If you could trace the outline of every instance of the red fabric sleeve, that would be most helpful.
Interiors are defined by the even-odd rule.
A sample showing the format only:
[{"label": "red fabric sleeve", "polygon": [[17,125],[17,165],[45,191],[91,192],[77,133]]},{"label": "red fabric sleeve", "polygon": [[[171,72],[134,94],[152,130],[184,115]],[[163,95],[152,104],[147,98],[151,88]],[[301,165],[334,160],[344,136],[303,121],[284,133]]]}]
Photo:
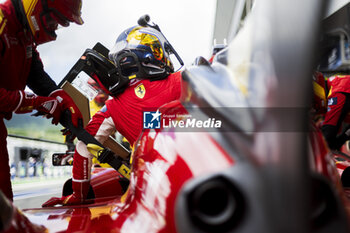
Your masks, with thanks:
[{"label": "red fabric sleeve", "polygon": [[329,101],[327,102],[330,102],[330,100],[334,100],[331,102],[333,103],[328,103],[328,110],[325,116],[325,121],[324,119],[323,125],[330,125],[337,126],[337,124],[340,128],[339,120],[343,111],[344,111],[344,105],[346,100],[346,96],[344,94],[340,93],[333,93],[328,99]]}]

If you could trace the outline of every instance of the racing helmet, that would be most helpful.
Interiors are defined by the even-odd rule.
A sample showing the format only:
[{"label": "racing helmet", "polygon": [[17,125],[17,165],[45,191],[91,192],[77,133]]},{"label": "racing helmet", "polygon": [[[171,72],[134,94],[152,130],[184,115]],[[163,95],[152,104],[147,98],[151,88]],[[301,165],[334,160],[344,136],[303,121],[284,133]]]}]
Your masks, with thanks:
[{"label": "racing helmet", "polygon": [[65,27],[67,27],[71,21],[80,25],[84,23],[81,17],[81,13],[82,1],[80,0],[21,0],[22,4],[22,12],[24,13],[28,26],[30,29],[36,43],[40,44],[55,40],[57,36],[55,32],[59,24]]},{"label": "racing helmet", "polygon": [[128,77],[130,79],[135,78],[157,80],[166,78],[170,73],[174,72],[173,64],[170,59],[170,51],[168,42],[161,32],[151,27],[135,26],[122,32],[117,39],[115,45],[109,53],[109,57],[117,67],[119,75]]}]

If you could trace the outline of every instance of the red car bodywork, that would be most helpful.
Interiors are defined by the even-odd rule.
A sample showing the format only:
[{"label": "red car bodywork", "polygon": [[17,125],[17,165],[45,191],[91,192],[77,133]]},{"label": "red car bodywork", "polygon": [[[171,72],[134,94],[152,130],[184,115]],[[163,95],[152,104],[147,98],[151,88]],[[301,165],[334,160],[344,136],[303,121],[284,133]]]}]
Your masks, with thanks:
[{"label": "red car bodywork", "polygon": [[[59,232],[63,231],[72,232],[76,231],[91,232],[176,232],[174,218],[176,197],[183,184],[190,179],[228,168],[234,164],[233,159],[206,133],[172,132],[145,132],[140,138],[133,156],[133,168],[129,188],[125,194],[121,196],[121,190],[113,190],[113,187],[119,187],[117,178],[119,174],[112,168],[97,168],[97,174],[93,175],[91,183],[96,196],[95,203],[89,205],[31,209],[23,211],[30,221],[18,222],[17,227],[22,226],[26,229],[30,229],[29,224],[35,223],[43,226],[51,232]],[[21,231],[12,225],[12,230]]]},{"label": "red car bodywork", "polygon": [[[17,217],[10,230],[17,231],[32,229],[31,232],[45,232],[48,228],[49,232],[73,232],[77,231],[88,232],[177,232],[175,224],[175,202],[178,194],[185,182],[193,178],[224,170],[234,165],[235,162],[208,133],[173,132],[175,131],[163,132],[150,131],[143,134],[139,140],[133,155],[133,167],[128,191],[122,195],[121,189],[112,189],[121,185],[117,184],[119,175],[113,168],[95,168],[91,183],[96,196],[95,203],[89,205],[31,209],[24,210],[25,216],[17,212]],[[310,146],[310,158],[313,169],[324,176],[335,185],[337,191],[350,212],[350,205],[341,186],[339,173],[344,166],[340,163],[336,165],[320,131],[315,127],[309,132]],[[181,113],[184,109],[177,103],[169,103],[173,110],[176,105]]]}]

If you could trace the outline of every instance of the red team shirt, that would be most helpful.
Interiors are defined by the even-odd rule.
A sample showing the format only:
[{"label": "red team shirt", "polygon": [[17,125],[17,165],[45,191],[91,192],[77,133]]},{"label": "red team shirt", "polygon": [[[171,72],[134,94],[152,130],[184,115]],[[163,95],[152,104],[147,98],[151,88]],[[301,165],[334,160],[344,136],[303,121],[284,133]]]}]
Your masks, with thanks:
[{"label": "red team shirt", "polygon": [[86,128],[88,132],[94,135],[99,131],[105,119],[110,118],[112,119],[116,130],[122,134],[127,139],[131,145],[135,142],[142,130],[143,126],[143,111],[156,111],[158,108],[166,103],[179,99],[181,94],[181,73],[177,72],[169,75],[165,80],[151,81],[147,79],[143,80],[132,80],[129,86],[122,94],[107,101],[105,106],[97,113],[93,117]]},{"label": "red team shirt", "polygon": [[45,72],[30,31],[23,28],[16,16],[15,10],[10,1],[0,4],[0,116],[11,116],[9,115],[17,106],[21,97],[18,90],[24,90],[27,85],[37,94],[43,96],[48,96],[50,93],[58,88],[54,81]]},{"label": "red team shirt", "polygon": [[[329,89],[328,100],[328,110],[325,116],[324,125],[331,125],[336,126],[342,113],[346,98],[342,93],[350,93],[350,76],[348,75],[339,75],[337,76],[333,76],[331,77],[327,80]],[[348,122],[349,116],[344,120]]]},{"label": "red team shirt", "polygon": [[0,81],[0,112],[10,112],[15,109],[19,101],[20,96],[17,90],[24,90],[30,70],[32,58],[33,41],[29,30],[26,35],[23,27],[17,19],[14,10],[10,1],[6,1],[3,5],[0,5]]},{"label": "red team shirt", "polygon": [[44,71],[43,66],[35,47],[30,30],[26,30],[19,20],[17,19],[15,9],[10,0],[0,4],[0,162],[0,188],[6,196],[12,200],[12,193],[10,179],[10,175],[9,158],[6,144],[7,130],[5,126],[3,118],[10,119],[12,115],[12,111],[16,108],[20,100],[19,90],[24,90],[27,84],[37,95],[47,96],[58,87]]}]

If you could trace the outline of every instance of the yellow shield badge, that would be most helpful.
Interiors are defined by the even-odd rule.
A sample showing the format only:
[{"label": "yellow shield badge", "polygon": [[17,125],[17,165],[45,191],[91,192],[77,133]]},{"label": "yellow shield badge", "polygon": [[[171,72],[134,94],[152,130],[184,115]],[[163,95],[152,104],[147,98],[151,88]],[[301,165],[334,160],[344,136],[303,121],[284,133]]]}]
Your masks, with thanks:
[{"label": "yellow shield badge", "polygon": [[134,88],[135,93],[137,97],[141,99],[144,98],[146,91],[146,90],[143,84],[139,84],[138,86]]}]

